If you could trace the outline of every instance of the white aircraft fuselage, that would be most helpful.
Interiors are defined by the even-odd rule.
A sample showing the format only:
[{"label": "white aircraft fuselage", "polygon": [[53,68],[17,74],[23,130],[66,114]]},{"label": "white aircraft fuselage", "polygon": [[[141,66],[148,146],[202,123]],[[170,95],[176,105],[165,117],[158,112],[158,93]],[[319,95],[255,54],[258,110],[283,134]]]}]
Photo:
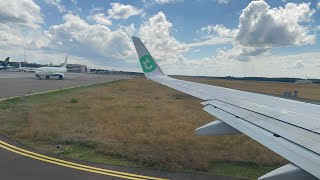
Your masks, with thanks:
[{"label": "white aircraft fuselage", "polygon": [[46,77],[46,79],[49,79],[50,76],[58,76],[60,81],[61,80],[65,77],[65,74],[63,74],[67,72],[66,64],[67,66],[67,57],[66,57],[64,65],[61,67],[43,67],[37,68],[35,74],[37,78],[38,76],[40,80],[42,77]]}]

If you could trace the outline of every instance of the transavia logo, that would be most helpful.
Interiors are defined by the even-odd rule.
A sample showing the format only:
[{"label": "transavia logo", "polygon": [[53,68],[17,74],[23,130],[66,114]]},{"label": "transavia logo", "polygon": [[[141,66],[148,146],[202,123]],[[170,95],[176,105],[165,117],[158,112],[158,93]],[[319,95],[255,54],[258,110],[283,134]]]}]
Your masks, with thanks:
[{"label": "transavia logo", "polygon": [[151,72],[156,69],[156,65],[153,59],[150,55],[146,55],[140,58],[140,62],[144,72]]}]

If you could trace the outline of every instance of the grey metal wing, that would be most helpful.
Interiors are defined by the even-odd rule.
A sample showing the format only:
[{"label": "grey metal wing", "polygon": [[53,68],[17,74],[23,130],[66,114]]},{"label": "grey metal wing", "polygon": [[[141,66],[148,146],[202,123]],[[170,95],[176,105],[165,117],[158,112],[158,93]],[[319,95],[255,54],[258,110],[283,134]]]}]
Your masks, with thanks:
[{"label": "grey metal wing", "polygon": [[291,163],[275,170],[259,178],[260,179],[320,179],[320,106],[313,104],[248,92],[198,83],[175,79],[165,75],[149,52],[139,38],[133,36],[133,41],[143,70],[147,78],[159,83],[203,100],[204,110],[219,119],[201,127],[196,130],[197,135],[222,135],[243,133],[290,161]]}]

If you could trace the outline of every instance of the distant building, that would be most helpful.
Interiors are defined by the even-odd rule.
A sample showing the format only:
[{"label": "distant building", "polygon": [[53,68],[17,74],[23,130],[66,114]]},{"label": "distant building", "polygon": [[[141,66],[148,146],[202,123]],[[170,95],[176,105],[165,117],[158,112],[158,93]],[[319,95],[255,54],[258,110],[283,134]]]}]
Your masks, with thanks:
[{"label": "distant building", "polygon": [[307,79],[303,80],[296,80],[295,83],[304,84],[308,84],[313,82],[310,80],[305,80]]},{"label": "distant building", "polygon": [[67,68],[69,72],[84,73],[88,71],[88,69],[86,65],[76,64],[69,64],[68,63]]}]

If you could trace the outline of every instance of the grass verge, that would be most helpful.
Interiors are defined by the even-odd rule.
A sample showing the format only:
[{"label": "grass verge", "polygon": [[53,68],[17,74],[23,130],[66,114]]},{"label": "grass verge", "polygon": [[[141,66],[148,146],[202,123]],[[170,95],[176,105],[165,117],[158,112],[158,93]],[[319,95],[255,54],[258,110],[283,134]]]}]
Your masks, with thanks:
[{"label": "grass verge", "polygon": [[[73,89],[64,90],[27,97],[21,102],[19,98],[0,102],[0,133],[45,153],[54,153],[65,157],[109,164],[146,167],[176,171],[194,171],[232,176],[253,179],[278,166],[288,162],[246,136],[201,137],[195,136],[194,129],[211,121],[213,117],[202,110],[201,102],[197,99],[142,78],[136,79],[124,80],[114,83],[108,83]],[[227,86],[235,86],[230,82],[226,81]],[[264,83],[259,86],[270,86],[270,83]],[[244,86],[254,89],[258,86]]]}]

